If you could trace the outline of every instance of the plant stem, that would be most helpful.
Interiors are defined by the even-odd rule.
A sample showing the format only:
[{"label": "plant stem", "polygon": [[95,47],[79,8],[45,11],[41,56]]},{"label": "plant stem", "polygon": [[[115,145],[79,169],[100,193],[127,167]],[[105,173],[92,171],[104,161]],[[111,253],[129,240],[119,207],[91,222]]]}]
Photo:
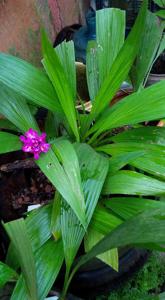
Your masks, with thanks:
[{"label": "plant stem", "polygon": [[68,282],[70,282],[69,279],[70,270],[70,266],[67,266],[66,269],[64,281],[63,289],[60,296],[59,300],[65,300],[65,297],[68,290],[69,285]]},{"label": "plant stem", "polygon": [[70,272],[68,272],[66,271],[64,283],[64,287],[61,295],[59,300],[65,300],[65,297],[67,293],[69,286],[73,278],[73,277],[75,274],[78,268],[78,266],[76,266],[71,273],[70,276],[69,275]]}]

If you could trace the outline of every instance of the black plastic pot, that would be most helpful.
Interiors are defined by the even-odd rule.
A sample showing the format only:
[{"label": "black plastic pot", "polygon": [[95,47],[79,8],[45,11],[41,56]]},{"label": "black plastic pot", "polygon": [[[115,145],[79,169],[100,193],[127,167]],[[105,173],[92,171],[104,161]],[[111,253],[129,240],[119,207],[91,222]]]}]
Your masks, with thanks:
[{"label": "black plastic pot", "polygon": [[[69,293],[74,295],[83,299],[95,300],[96,296],[108,294],[111,291],[118,288],[120,286],[121,282],[126,281],[131,278],[131,276],[143,266],[146,261],[148,257],[150,252],[146,250],[140,249],[128,248],[124,250],[122,254],[119,259],[119,272],[114,271],[111,267],[96,258],[92,260],[87,264],[80,268],[74,276],[69,288]],[[55,284],[55,289],[57,286],[60,290],[63,285],[64,276],[65,272],[65,268],[63,268]]]}]

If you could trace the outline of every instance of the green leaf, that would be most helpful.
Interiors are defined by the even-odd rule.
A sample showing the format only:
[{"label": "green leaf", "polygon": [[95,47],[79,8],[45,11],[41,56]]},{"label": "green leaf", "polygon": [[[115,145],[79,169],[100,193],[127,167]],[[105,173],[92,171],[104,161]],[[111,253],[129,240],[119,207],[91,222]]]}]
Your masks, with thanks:
[{"label": "green leaf", "polygon": [[154,0],[155,3],[159,6],[163,8],[164,6],[165,8],[165,0]]},{"label": "green leaf", "polygon": [[[114,270],[118,271],[118,251],[117,249],[113,249],[97,256],[100,260],[112,267]],[[90,229],[86,235],[85,238],[85,251],[87,252],[98,242],[105,236],[103,235],[98,232],[94,230]]]},{"label": "green leaf", "polygon": [[77,252],[79,248],[83,238],[85,234],[85,231],[78,219],[71,208],[68,206],[66,202],[62,201],[61,204],[61,227],[62,239],[64,251],[66,266],[66,274],[68,273],[71,267]]},{"label": "green leaf", "polygon": [[89,41],[88,43],[86,57],[86,71],[88,87],[90,98],[92,100],[95,98],[98,92],[99,88],[99,79],[98,66],[97,53],[98,49],[96,41]]},{"label": "green leaf", "polygon": [[143,157],[145,151],[137,151],[133,152],[125,152],[123,155],[123,153],[110,158],[109,161],[109,168],[108,175],[113,174],[117,171],[119,170],[129,163],[130,163],[135,160],[135,162],[138,157]]},{"label": "green leaf", "polygon": [[99,78],[99,88],[101,87],[105,80],[108,75],[111,74],[111,68],[119,52],[123,45],[125,37],[125,11],[115,8],[109,8],[107,9],[103,9],[96,12],[96,38],[98,50],[97,53],[98,66]]},{"label": "green leaf", "polygon": [[[55,241],[50,239],[50,240],[41,247],[35,254],[35,259],[37,275],[38,292],[38,296],[37,300],[44,300],[51,288],[54,283],[61,268],[63,261],[63,254],[62,243],[61,241],[55,242]],[[11,300],[29,300],[28,296],[27,295],[25,286],[24,281],[22,276],[20,276],[11,298]]]},{"label": "green leaf", "polygon": [[81,173],[82,183],[83,190],[85,199],[86,209],[87,222],[89,223],[92,217],[95,208],[97,203],[109,168],[109,159],[104,156],[99,154],[89,146],[86,144],[76,144],[75,147],[76,147],[76,151],[79,161]]},{"label": "green leaf", "polygon": [[[78,218],[85,228],[86,228],[85,206],[80,183],[80,178],[81,177],[77,176],[79,171],[78,169],[78,165],[75,152],[73,146],[67,141],[61,141],[61,147],[60,149],[61,153],[57,153],[56,149],[51,149],[38,160],[36,162],[45,175],[55,187],[59,192],[65,200],[71,206]],[[64,162],[64,166],[60,165]],[[62,145],[65,145],[64,149]]]},{"label": "green leaf", "polygon": [[115,215],[112,213],[107,209],[99,204],[98,204],[93,215],[89,228],[100,233],[100,234],[105,235],[107,234],[115,228],[119,226],[123,221],[120,217]]},{"label": "green leaf", "polygon": [[96,245],[85,255],[80,259],[78,263],[71,276],[72,277],[73,275],[80,266],[87,262],[94,257],[102,253],[111,249],[133,245],[145,245],[154,243],[161,244],[165,244],[165,237],[164,233],[165,223],[165,210],[157,210],[152,210],[146,211],[133,218],[130,219],[119,226],[114,230],[108,234]]},{"label": "green leaf", "polygon": [[153,64],[154,60],[155,57],[160,44],[163,32],[164,26],[160,21],[159,23],[157,18],[154,14],[149,11],[148,10],[147,15],[145,27],[143,31],[138,54],[136,58],[135,65],[133,66],[131,75],[133,83],[135,90],[137,90],[143,87],[145,83]]},{"label": "green leaf", "polygon": [[[86,207],[87,225],[89,224],[95,209],[98,200],[107,174],[108,168],[108,160],[104,157],[96,153],[92,148],[85,144],[76,144],[75,147],[79,159],[81,174],[83,191],[84,193]],[[79,221],[72,210],[63,202],[61,212],[61,220],[62,236],[64,248],[65,256],[67,267],[69,269],[71,265],[83,238],[85,234],[85,231],[82,227]]]},{"label": "green leaf", "polygon": [[0,53],[0,81],[17,92],[21,95],[25,97],[30,101],[32,101],[39,106],[42,106],[51,110],[52,111],[61,111],[61,108],[57,100],[56,94],[50,82],[44,72],[36,68],[27,62],[18,58],[4,53]]},{"label": "green leaf", "polygon": [[123,132],[116,135],[112,137],[111,138],[112,141],[121,143],[122,142],[133,142],[137,143],[156,144],[165,146],[165,129],[164,127],[148,126],[143,126],[143,127],[127,130],[123,131]]},{"label": "green leaf", "polygon": [[97,151],[102,151],[110,155],[115,156],[124,154],[135,152],[141,151],[145,153],[150,153],[152,152],[161,155],[164,153],[165,149],[165,147],[162,145],[151,144],[136,142],[120,142],[122,143],[108,144],[110,145],[101,146],[97,148]]},{"label": "green leaf", "polygon": [[3,225],[8,234],[14,246],[16,252],[19,257],[19,260],[24,280],[25,280],[26,289],[29,299],[34,300],[38,300],[37,284],[36,273],[36,269],[34,257],[30,240],[26,227],[25,222],[23,219],[17,219],[19,220],[12,221]]},{"label": "green leaf", "polygon": [[[75,103],[75,99],[73,97],[73,90],[69,85],[69,83],[66,76],[66,72],[62,66],[58,57],[52,46],[45,33],[43,32],[42,36],[42,40],[43,56],[44,56],[43,63],[45,69],[50,79],[51,80],[56,92],[60,103],[66,118],[75,136],[77,141],[79,141],[79,134],[76,119]],[[67,57],[67,50],[65,54]]]},{"label": "green leaf", "polygon": [[160,151],[152,151],[142,156],[137,157],[135,161],[132,161],[129,163],[130,165],[135,167],[148,173],[152,174],[156,177],[161,177],[159,178],[165,179],[165,156],[163,152],[163,150],[161,154]]},{"label": "green leaf", "polygon": [[124,219],[128,219],[133,216],[139,213],[149,209],[160,209],[164,210],[165,208],[165,203],[160,201],[156,201],[151,199],[131,197],[114,197],[116,198],[112,198],[104,200],[104,205],[109,208],[115,213]]},{"label": "green leaf", "polygon": [[164,10],[160,10],[155,13],[158,17],[165,19],[165,11]]},{"label": "green leaf", "polygon": [[107,177],[106,180],[103,191],[103,194],[118,194],[137,195],[157,195],[157,196],[165,193],[165,186],[164,182],[150,177],[133,171],[122,170],[124,171],[119,171],[114,175]]},{"label": "green leaf", "polygon": [[[116,57],[124,42],[125,30],[125,12],[121,10],[114,8],[110,8],[106,9],[100,10],[96,12],[96,43],[91,42],[88,49],[87,54],[87,71],[88,87],[90,95],[91,101],[95,98],[106,77],[110,74],[110,70],[113,63]],[[98,75],[98,80],[96,79]]]},{"label": "green leaf", "polygon": [[156,60],[164,50],[165,48],[165,33],[164,35],[163,33],[162,38],[157,54],[155,58],[155,62]]},{"label": "green leaf", "polygon": [[147,1],[143,1],[143,4],[139,14],[135,23],[129,35],[111,67],[111,71],[109,75],[105,80],[94,102],[91,114],[91,118],[93,119],[101,113],[109,104],[115,94],[118,90],[121,84],[126,78],[134,60],[138,52],[138,47],[141,37],[141,32],[143,31],[147,9]]},{"label": "green leaf", "polygon": [[75,56],[74,45],[73,41],[70,41],[68,42],[65,41],[63,42],[55,48],[55,50],[60,60],[62,66],[63,66],[66,78],[72,91],[72,96],[75,101],[76,99],[76,73]]},{"label": "green leaf", "polygon": [[15,126],[13,125],[15,124],[11,124],[13,123],[6,119],[0,119],[0,129],[9,129],[17,132],[18,130],[19,129]]},{"label": "green leaf", "polygon": [[18,275],[17,274],[15,271],[5,264],[1,262],[0,263],[0,288],[2,288],[7,282],[17,278]]},{"label": "green leaf", "polygon": [[[52,210],[52,206],[53,205],[49,204],[34,210],[29,213],[28,214],[25,220],[26,226],[27,231],[30,239],[33,251],[35,251],[39,249],[51,236],[51,226],[50,222]],[[12,242],[8,249],[8,251],[6,259],[6,263],[13,268],[16,269],[18,268],[19,264],[18,258],[14,251]]]},{"label": "green leaf", "polygon": [[1,154],[14,151],[22,149],[21,148],[21,143],[18,136],[4,132],[0,132],[0,154]]},{"label": "green leaf", "polygon": [[91,140],[91,141],[95,139],[100,134],[105,131],[113,128],[120,127],[127,124],[136,124],[141,122],[146,121],[154,120],[162,118],[165,116],[165,82],[161,82],[155,84],[148,88],[144,89],[140,92],[134,93],[128,96],[121,101],[116,104],[111,108],[108,108],[106,111],[96,123],[88,132],[91,133],[97,131]]},{"label": "green leaf", "polygon": [[38,126],[34,118],[31,113],[29,108],[24,98],[16,93],[14,91],[0,83],[0,112],[10,121],[17,127],[22,131],[26,131],[30,128],[32,128],[38,130]]}]

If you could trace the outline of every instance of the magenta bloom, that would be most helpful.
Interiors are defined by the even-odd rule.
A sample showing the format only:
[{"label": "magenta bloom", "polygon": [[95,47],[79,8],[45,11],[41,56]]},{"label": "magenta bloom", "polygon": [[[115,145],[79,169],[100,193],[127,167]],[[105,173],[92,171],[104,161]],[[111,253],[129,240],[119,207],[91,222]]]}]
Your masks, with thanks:
[{"label": "magenta bloom", "polygon": [[25,133],[25,135],[20,136],[20,139],[24,144],[22,148],[23,151],[26,152],[33,153],[34,155],[34,159],[39,159],[40,154],[43,152],[47,153],[50,148],[50,144],[46,143],[46,133],[42,133],[40,136],[37,131],[36,131],[31,128]]}]

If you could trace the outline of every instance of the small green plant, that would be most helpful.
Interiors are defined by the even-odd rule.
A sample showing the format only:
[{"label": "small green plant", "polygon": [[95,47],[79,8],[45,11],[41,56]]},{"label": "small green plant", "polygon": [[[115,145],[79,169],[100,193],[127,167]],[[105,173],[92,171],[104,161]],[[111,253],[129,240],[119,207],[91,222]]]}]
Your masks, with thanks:
[{"label": "small green plant", "polygon": [[[33,153],[37,165],[55,187],[56,192],[51,204],[44,206],[29,214],[28,218],[16,220],[3,225],[11,240],[5,264],[1,263],[2,286],[13,278],[17,281],[11,299],[21,299],[41,300],[46,297],[57,277],[65,260],[66,271],[61,299],[64,299],[71,281],[78,268],[95,256],[112,266],[117,272],[118,268],[118,248],[133,245],[146,248],[155,248],[164,251],[165,235],[165,203],[157,200],[165,191],[165,129],[154,126],[144,126],[144,122],[165,118],[165,83],[161,82],[148,88],[144,88],[151,64],[160,47],[162,34],[164,27],[163,23],[157,21],[157,17],[147,10],[147,1],[143,1],[142,7],[132,30],[125,41],[125,13],[117,9],[108,9],[97,12],[97,42],[90,42],[87,53],[87,79],[92,110],[87,113],[81,100],[82,112],[77,109],[77,98],[74,48],[72,42],[64,42],[54,50],[44,31],[42,35],[43,69],[41,70],[18,58],[6,54],[0,53],[0,111],[7,120],[4,127],[4,119],[0,125],[4,130],[0,132],[0,153],[21,150]],[[130,77],[135,91],[111,108],[110,103],[123,81]],[[41,133],[30,104],[48,109],[44,132]],[[75,263],[77,252],[82,242],[84,241],[86,253]],[[14,133],[6,131],[14,125]],[[121,128],[121,132],[117,134],[116,128]]]}]

